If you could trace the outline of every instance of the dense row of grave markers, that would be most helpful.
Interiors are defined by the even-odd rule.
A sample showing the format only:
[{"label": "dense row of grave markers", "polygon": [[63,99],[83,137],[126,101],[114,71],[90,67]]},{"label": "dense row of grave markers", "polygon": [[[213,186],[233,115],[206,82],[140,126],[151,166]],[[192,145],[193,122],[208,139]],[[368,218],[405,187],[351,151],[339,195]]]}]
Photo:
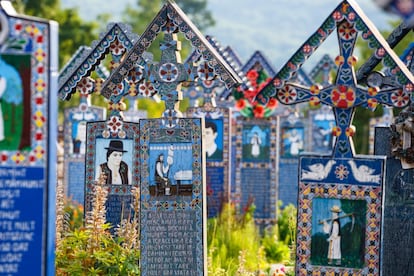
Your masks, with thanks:
[{"label": "dense row of grave markers", "polygon": [[57,22],[17,14],[9,1],[0,1],[0,148],[1,152],[0,171],[0,273],[4,275],[54,275],[55,213],[56,154],[57,112],[55,91],[57,87]]},{"label": "dense row of grave markers", "polygon": [[[325,104],[333,108],[336,124],[333,130],[335,142],[331,156],[315,155],[304,155],[300,156],[299,181],[296,274],[303,275],[314,273],[339,273],[381,275],[381,238],[383,185],[385,173],[385,161],[384,157],[366,156],[355,156],[352,141],[354,130],[351,125],[356,106],[363,106],[374,110],[379,103],[400,107],[408,104],[413,87],[413,77],[354,1],[342,1],[323,23],[319,29],[305,42],[273,79],[271,83],[261,91],[257,98],[260,102],[265,103],[271,98],[276,97],[285,104],[295,104],[308,101],[312,104]],[[322,88],[315,85],[307,88],[289,82],[290,77],[334,30],[336,29],[340,48],[337,76],[334,84]],[[381,90],[368,82],[368,88],[363,88],[357,84],[354,72],[356,61],[353,54],[356,39],[360,33],[374,50],[377,57],[384,61],[382,65],[394,73],[394,80],[399,86]],[[329,234],[327,239],[324,232]]]},{"label": "dense row of grave markers", "polygon": [[[204,118],[183,118],[177,106],[181,99],[181,83],[208,82],[219,77],[228,88],[238,82],[238,77],[209,43],[197,30],[175,3],[168,1],[138,39],[128,42],[125,29],[109,28],[111,33],[103,36],[91,51],[77,64],[77,68],[65,77],[60,90],[60,96],[67,100],[79,87],[79,82],[88,76],[107,49],[111,49],[113,65],[110,77],[102,81],[91,81],[93,88],[99,87],[99,93],[109,100],[110,112],[107,121],[87,123],[86,185],[85,200],[86,210],[90,209],[94,194],[94,186],[100,185],[101,175],[105,175],[103,185],[107,186],[110,192],[107,202],[107,221],[114,225],[119,224],[120,218],[128,216],[134,210],[129,210],[131,195],[131,187],[139,185],[141,198],[139,216],[141,223],[141,275],[174,275],[180,273],[191,275],[206,275],[205,194],[205,159],[202,141],[204,125]],[[157,94],[165,103],[166,108],[161,119],[140,119],[134,123],[125,121],[123,114],[125,110],[122,100],[126,96],[132,98],[138,95],[150,97]],[[177,39],[177,32],[183,33],[200,56],[200,63],[189,62],[181,63],[180,56],[180,43]],[[160,45],[161,61],[154,64],[145,51],[159,33],[164,35]],[[116,170],[111,169],[113,151],[122,153],[120,178],[115,178]]]},{"label": "dense row of grave markers", "polygon": [[[351,124],[356,106],[362,106],[373,110],[380,104],[401,108],[407,106],[412,98],[414,78],[353,0],[345,0],[338,5],[321,26],[299,49],[279,72],[275,72],[259,52],[255,52],[239,73],[241,63],[229,47],[222,52],[211,38],[203,36],[174,2],[168,0],[141,36],[134,35],[128,26],[114,23],[89,47],[82,47],[64,69],[56,87],[57,26],[55,22],[17,15],[8,1],[0,1],[0,64],[3,68],[0,80],[2,97],[0,115],[1,176],[0,181],[0,260],[0,273],[12,274],[53,275],[55,168],[55,151],[56,133],[52,130],[57,123],[50,115],[56,112],[52,90],[57,88],[61,99],[67,100],[78,91],[80,95],[80,106],[65,111],[65,170],[66,193],[91,211],[96,185],[107,187],[106,218],[112,225],[120,224],[121,219],[139,215],[141,223],[141,275],[206,275],[206,204],[210,204],[209,217],[217,216],[224,202],[233,201],[240,211],[255,204],[255,221],[261,226],[276,223],[276,202],[284,196],[289,203],[297,196],[298,214],[296,274],[303,275],[317,273],[386,275],[397,272],[406,275],[412,274],[412,207],[414,202],[412,145],[413,113],[410,105],[397,116],[390,129],[376,128],[374,156],[356,156],[351,142],[355,131]],[[337,31],[340,53],[334,63],[327,55],[307,76],[301,67],[333,30]],[[166,108],[161,118],[147,119],[137,109],[137,98],[159,96]],[[375,52],[355,75],[356,60],[352,52],[359,33]],[[289,108],[275,109],[275,99],[287,106],[309,102],[313,107],[323,103],[323,108],[311,110],[306,121]],[[182,85],[198,100],[202,99],[202,106],[195,101],[184,118],[178,108],[182,95]],[[181,63],[177,33],[182,33],[195,49],[191,58]],[[161,58],[157,63],[146,50],[160,33],[164,36],[160,46]],[[88,100],[99,93],[108,103],[108,117],[105,109],[91,106]],[[138,215],[132,208],[134,187],[140,189],[140,209]],[[391,46],[404,36],[395,31],[389,39]],[[386,73],[370,72],[381,61]],[[412,51],[408,49],[405,61],[411,70]],[[289,174],[290,179],[281,179],[289,166],[297,171]],[[102,68],[101,60],[109,58],[110,69]],[[407,33],[408,21],[396,28]],[[229,97],[234,97],[236,112],[231,109]],[[244,83],[234,91],[232,86],[242,83],[241,75]],[[335,81],[330,80],[332,71],[336,71]],[[93,70],[99,75],[95,80],[91,77]],[[294,182],[291,175],[299,175]],[[127,109],[124,98],[130,103]],[[209,134],[213,143],[208,143]]]}]

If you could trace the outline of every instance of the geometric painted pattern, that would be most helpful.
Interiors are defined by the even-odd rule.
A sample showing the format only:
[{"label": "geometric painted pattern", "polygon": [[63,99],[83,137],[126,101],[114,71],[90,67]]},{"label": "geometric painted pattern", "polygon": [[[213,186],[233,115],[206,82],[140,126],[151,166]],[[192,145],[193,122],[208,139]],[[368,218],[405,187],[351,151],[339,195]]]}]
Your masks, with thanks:
[{"label": "geometric painted pattern", "polygon": [[[408,104],[414,88],[414,78],[408,70],[365,16],[357,4],[353,1],[342,1],[321,26],[302,46],[289,60],[273,79],[271,83],[262,90],[256,98],[260,103],[267,103],[272,97],[276,97],[280,102],[287,105],[308,102],[312,105],[325,104],[333,107],[337,124],[333,132],[336,138],[333,153],[335,157],[352,157],[354,153],[351,141],[354,131],[351,126],[353,116],[356,106],[362,106],[374,110],[378,104],[384,104],[402,108]],[[340,52],[335,61],[338,67],[335,84],[322,88],[316,85],[307,88],[288,82],[291,77],[317,48],[336,28]],[[376,56],[382,59],[384,65],[394,76],[399,86],[381,90],[377,87],[364,88],[357,85],[354,73],[356,62],[353,52],[358,34],[368,43],[370,47],[375,49]]]}]

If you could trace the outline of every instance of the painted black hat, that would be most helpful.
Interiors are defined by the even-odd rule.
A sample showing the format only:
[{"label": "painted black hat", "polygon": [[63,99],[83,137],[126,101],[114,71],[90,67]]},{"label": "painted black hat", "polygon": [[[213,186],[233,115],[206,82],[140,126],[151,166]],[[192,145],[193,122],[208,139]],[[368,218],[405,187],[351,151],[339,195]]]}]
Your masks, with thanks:
[{"label": "painted black hat", "polygon": [[119,140],[111,140],[108,147],[104,148],[110,151],[127,152],[127,151],[123,149],[123,142]]}]

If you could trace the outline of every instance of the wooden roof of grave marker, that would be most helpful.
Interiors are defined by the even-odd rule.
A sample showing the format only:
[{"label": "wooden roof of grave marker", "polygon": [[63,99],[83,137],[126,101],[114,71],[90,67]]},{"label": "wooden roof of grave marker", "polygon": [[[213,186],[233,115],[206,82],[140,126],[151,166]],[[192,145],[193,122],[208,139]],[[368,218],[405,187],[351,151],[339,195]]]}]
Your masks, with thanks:
[{"label": "wooden roof of grave marker", "polygon": [[331,71],[336,70],[337,70],[337,66],[332,58],[327,54],[325,54],[319,61],[311,71],[309,74],[309,76],[312,80],[316,81],[319,76],[321,76],[321,85],[325,86],[328,85],[332,84],[332,81],[330,76]]},{"label": "wooden roof of grave marker", "polygon": [[[80,48],[65,68],[61,72],[59,78],[59,90],[58,94],[61,99],[65,100],[69,100],[76,91],[77,85],[81,82],[84,77],[88,77],[94,70],[101,71],[100,63],[109,53],[112,46],[114,41],[119,40],[118,49],[119,54],[113,52],[113,67],[118,63],[119,63],[123,53],[132,47],[134,41],[138,40],[138,35],[131,32],[130,26],[119,23],[112,23],[107,26],[106,31],[101,34],[98,40],[94,41],[90,47]],[[99,91],[99,88],[94,89]]]},{"label": "wooden roof of grave marker", "polygon": [[[231,87],[238,83],[241,83],[239,76],[200,32],[179,7],[172,1],[168,0],[143,33],[128,52],[123,61],[113,72],[103,85],[101,94],[105,97],[109,99],[117,89],[117,85],[134,69],[135,64],[143,62],[143,53],[154,41],[157,36],[164,31],[164,40],[160,48],[162,51],[161,61],[158,65],[147,66],[144,70],[150,85],[152,85],[160,95],[161,99],[165,101],[167,117],[177,117],[176,103],[181,99],[181,93],[179,87],[182,82],[194,81],[198,76],[202,79],[214,79],[217,75],[222,80],[227,87]],[[180,44],[176,39],[176,33],[182,32],[190,42],[193,47],[201,54],[205,61],[204,63],[195,68],[192,64],[182,63],[178,53]]]},{"label": "wooden roof of grave marker", "polygon": [[[338,157],[352,157],[354,153],[351,138],[355,133],[351,125],[356,106],[363,106],[374,110],[378,104],[383,104],[402,107],[408,104],[413,90],[414,78],[407,68],[393,51],[377,29],[353,0],[348,0],[340,3],[333,11],[319,28],[296,52],[286,63],[269,84],[255,97],[259,102],[266,103],[272,98],[277,98],[281,103],[289,105],[308,101],[314,105],[322,103],[333,107],[336,120],[334,131],[336,138],[333,156]],[[337,32],[340,53],[336,60],[338,64],[337,76],[334,84],[323,88],[316,85],[309,87],[300,86],[289,82],[293,75],[300,69],[303,64],[336,28]],[[353,56],[353,52],[358,33],[362,33],[362,37],[371,48],[377,49],[375,55],[382,60],[383,65],[389,68],[395,76],[395,80],[399,83],[400,87],[380,90],[376,87],[364,88],[358,85],[355,75],[356,58]]]},{"label": "wooden roof of grave marker", "polygon": [[257,64],[261,66],[269,76],[273,76],[277,73],[276,72],[268,60],[263,54],[261,51],[255,51],[251,57],[249,59],[244,65],[241,70],[245,73],[254,68]]}]

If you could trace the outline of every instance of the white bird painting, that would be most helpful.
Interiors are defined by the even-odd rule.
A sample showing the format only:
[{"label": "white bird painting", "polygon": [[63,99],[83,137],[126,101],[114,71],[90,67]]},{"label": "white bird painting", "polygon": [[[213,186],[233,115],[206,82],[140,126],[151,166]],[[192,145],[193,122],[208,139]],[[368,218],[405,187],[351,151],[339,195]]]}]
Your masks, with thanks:
[{"label": "white bird painting", "polygon": [[301,178],[303,180],[322,180],[326,178],[330,172],[332,168],[332,166],[337,162],[334,160],[329,160],[325,165],[322,163],[318,163],[307,166],[309,170],[302,169],[302,173]]},{"label": "white bird painting", "polygon": [[358,168],[354,160],[349,160],[348,163],[350,166],[355,179],[360,182],[371,182],[379,184],[380,182],[380,174],[374,175],[373,174],[375,171],[375,169],[369,168],[369,167],[365,165],[360,165]]}]

